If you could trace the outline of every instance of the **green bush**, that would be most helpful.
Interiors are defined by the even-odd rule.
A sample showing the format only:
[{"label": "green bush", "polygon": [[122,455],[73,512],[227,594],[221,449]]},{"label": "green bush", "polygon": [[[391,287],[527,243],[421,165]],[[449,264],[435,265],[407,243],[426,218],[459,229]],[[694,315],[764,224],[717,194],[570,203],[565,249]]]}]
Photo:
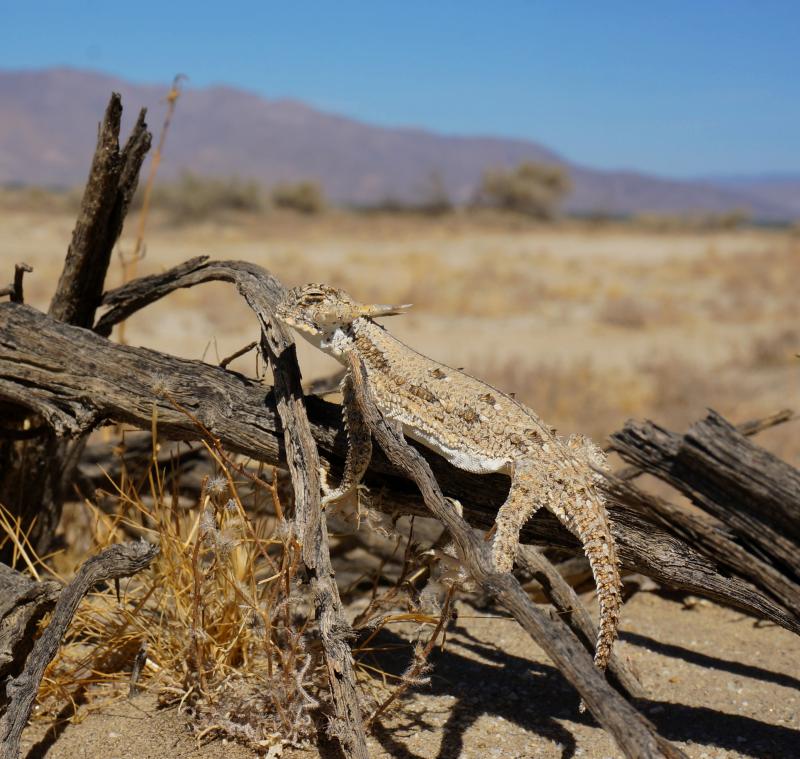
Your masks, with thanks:
[{"label": "green bush", "polygon": [[561,166],[526,162],[511,170],[488,170],[483,176],[478,193],[478,204],[522,214],[544,220],[554,219],[558,214],[561,203],[572,187],[568,172]]}]

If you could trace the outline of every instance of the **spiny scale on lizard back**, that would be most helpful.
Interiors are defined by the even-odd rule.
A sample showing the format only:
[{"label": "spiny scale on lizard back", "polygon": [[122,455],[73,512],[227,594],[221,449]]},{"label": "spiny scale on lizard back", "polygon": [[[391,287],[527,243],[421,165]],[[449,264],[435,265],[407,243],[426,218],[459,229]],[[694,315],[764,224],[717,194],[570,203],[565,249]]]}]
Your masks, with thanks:
[{"label": "spiny scale on lizard back", "polygon": [[555,437],[552,429],[543,423],[532,411],[505,394],[470,375],[434,361],[408,347],[371,320],[360,318],[352,323],[354,345],[365,365],[369,382],[381,407],[391,410],[391,416],[406,426],[422,430],[439,442],[454,450],[461,449],[511,461],[529,449],[552,445],[568,455],[567,449]]}]

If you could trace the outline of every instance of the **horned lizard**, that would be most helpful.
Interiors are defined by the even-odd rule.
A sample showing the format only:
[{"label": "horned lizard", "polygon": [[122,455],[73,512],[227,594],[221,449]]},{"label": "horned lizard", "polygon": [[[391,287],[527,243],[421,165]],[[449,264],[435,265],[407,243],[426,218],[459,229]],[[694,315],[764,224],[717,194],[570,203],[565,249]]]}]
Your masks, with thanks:
[{"label": "horned lizard", "polygon": [[[498,512],[491,556],[498,571],[511,571],[522,527],[542,505],[549,510],[579,539],[588,558],[596,584],[600,609],[600,622],[594,662],[601,669],[606,668],[616,636],[621,599],[621,586],[616,549],[604,503],[596,485],[607,462],[602,451],[582,435],[563,440],[529,408],[480,380],[421,355],[392,336],[373,319],[403,313],[409,306],[373,305],[358,303],[342,290],[314,283],[288,291],[276,309],[276,317],[319,348],[347,365],[347,354],[355,351],[366,369],[366,377],[381,413],[401,425],[405,435],[439,453],[454,466],[473,473],[505,472],[512,478],[509,494]],[[337,488],[324,492],[323,505],[344,498],[358,486],[369,463],[372,450],[371,436],[355,400],[351,377],[347,373],[342,381],[343,411],[349,445],[342,480]]]}]

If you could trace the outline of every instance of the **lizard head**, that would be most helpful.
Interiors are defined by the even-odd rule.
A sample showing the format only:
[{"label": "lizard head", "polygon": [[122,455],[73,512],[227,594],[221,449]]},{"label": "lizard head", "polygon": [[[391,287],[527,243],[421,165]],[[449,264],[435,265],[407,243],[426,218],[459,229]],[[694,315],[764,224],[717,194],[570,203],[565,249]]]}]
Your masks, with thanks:
[{"label": "lizard head", "polygon": [[336,349],[337,341],[337,333],[342,336],[346,333],[353,321],[362,317],[372,318],[400,314],[404,312],[410,305],[363,304],[354,300],[343,290],[320,284],[309,284],[288,290],[276,308],[275,315],[284,324],[295,329],[316,346],[328,352],[341,353]]}]

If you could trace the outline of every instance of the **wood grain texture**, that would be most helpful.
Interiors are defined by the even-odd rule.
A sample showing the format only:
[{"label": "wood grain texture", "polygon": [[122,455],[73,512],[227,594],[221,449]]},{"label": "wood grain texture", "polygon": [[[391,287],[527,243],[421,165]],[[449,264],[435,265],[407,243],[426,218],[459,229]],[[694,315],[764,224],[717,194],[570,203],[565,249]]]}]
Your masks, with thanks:
[{"label": "wood grain texture", "polygon": [[0,564],[0,712],[7,702],[6,691],[7,678],[13,678],[20,674],[29,653],[32,647],[37,626],[44,614],[52,608],[58,596],[61,585],[53,581],[38,582],[4,564]]},{"label": "wood grain texture", "polygon": [[0,759],[18,759],[21,734],[26,724],[45,669],[57,652],[64,635],[81,600],[97,583],[131,576],[147,567],[158,553],[158,548],[145,542],[114,545],[86,561],[81,567],[75,577],[60,593],[51,620],[43,634],[35,642],[23,670],[6,684],[7,705],[0,719]]},{"label": "wood grain texture", "polygon": [[731,527],[737,535],[774,562],[780,564],[800,577],[800,558],[797,552],[797,543],[800,539],[800,472],[752,443],[712,410],[705,419],[695,423],[685,435],[674,433],[650,421],[627,423],[624,428],[611,436],[611,444],[625,459],[668,482],[698,505]]}]

